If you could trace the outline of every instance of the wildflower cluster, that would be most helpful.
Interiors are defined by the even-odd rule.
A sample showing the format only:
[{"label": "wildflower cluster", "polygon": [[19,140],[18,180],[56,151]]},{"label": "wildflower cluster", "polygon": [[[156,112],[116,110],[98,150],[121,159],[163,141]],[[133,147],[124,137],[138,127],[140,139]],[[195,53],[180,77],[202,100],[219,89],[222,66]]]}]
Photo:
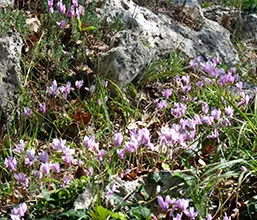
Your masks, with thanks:
[{"label": "wildflower cluster", "polygon": [[[68,17],[72,19],[75,15],[77,19],[80,19],[80,17],[83,13],[84,11],[83,6],[82,6],[78,4],[78,0],[72,0],[72,4],[69,9],[67,9],[65,4],[63,4],[62,0],[59,0],[56,5],[57,11],[58,11],[62,14],[67,16]],[[54,0],[48,0],[48,5],[50,14],[55,12],[54,8]],[[65,26],[66,22],[67,21],[63,20],[57,24],[62,28]]]}]

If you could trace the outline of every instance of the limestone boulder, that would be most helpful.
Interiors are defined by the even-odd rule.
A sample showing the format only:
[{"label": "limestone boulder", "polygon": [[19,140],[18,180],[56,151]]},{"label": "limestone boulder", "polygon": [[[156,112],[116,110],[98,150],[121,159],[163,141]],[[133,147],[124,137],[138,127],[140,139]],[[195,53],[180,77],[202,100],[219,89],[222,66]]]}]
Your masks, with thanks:
[{"label": "limestone boulder", "polygon": [[21,70],[20,63],[20,59],[21,51],[23,44],[22,40],[19,34],[15,32],[10,32],[5,36],[0,38],[0,119],[2,125],[6,120],[10,118],[13,108],[18,98],[18,94],[20,81],[20,74]]},{"label": "limestone boulder", "polygon": [[126,29],[120,32],[114,37],[112,49],[100,56],[99,60],[98,71],[121,86],[130,82],[139,74],[144,70],[146,66],[154,60],[167,56],[173,51],[180,51],[182,55],[191,58],[201,55],[205,60],[213,57],[217,57],[226,64],[232,66],[239,62],[238,54],[230,40],[230,32],[219,24],[204,17],[201,8],[196,1],[187,1],[188,3],[184,5],[174,3],[170,5],[169,1],[161,0],[151,0],[150,2],[143,0],[107,0],[101,10],[101,16],[106,16],[109,21],[119,18],[125,23]]}]

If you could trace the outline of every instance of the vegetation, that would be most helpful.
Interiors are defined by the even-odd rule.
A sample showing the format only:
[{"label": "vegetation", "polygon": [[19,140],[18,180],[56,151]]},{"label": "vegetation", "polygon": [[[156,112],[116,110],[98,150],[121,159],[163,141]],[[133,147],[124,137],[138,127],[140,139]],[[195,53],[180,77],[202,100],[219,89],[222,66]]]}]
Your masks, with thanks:
[{"label": "vegetation", "polygon": [[[84,9],[77,0],[56,2],[49,0],[43,2],[39,11],[39,4],[27,5],[17,5],[15,10],[7,8],[0,13],[1,35],[5,35],[10,29],[20,32],[25,43],[22,56],[22,77],[19,102],[17,106],[15,120],[2,127],[0,141],[0,219],[7,219],[173,219],[255,219],[257,214],[256,204],[257,140],[257,104],[256,93],[243,90],[243,84],[251,75],[251,71],[246,75],[244,70],[248,66],[227,67],[216,58],[204,62],[199,56],[190,61],[182,58],[173,51],[168,58],[154,62],[136,81],[123,88],[97,74],[97,55],[111,48],[111,37],[125,27],[119,20],[109,24],[105,18],[100,19],[96,14],[101,2],[84,3]],[[160,173],[168,170],[186,186],[180,197],[172,197],[169,191],[161,191],[156,194],[147,194],[142,185],[136,191],[143,195],[141,199],[130,198],[130,194],[123,197],[119,196],[120,187],[114,184],[113,179],[118,178],[128,182],[139,178],[143,175],[150,176],[152,182],[162,184]],[[74,210],[73,205],[76,198],[88,187],[92,187],[92,204],[86,209]],[[243,1],[241,7],[248,7]],[[23,8],[31,11],[26,13]]]}]

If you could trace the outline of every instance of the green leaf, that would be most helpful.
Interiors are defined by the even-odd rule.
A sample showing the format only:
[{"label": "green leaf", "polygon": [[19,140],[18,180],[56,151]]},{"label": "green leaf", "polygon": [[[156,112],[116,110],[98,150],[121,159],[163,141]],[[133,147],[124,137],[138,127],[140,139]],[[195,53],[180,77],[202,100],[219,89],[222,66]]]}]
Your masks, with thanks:
[{"label": "green leaf", "polygon": [[137,218],[135,219],[146,220],[150,220],[151,213],[149,209],[145,207],[141,206],[137,206],[139,207],[134,207],[130,210],[130,214],[131,216]]}]

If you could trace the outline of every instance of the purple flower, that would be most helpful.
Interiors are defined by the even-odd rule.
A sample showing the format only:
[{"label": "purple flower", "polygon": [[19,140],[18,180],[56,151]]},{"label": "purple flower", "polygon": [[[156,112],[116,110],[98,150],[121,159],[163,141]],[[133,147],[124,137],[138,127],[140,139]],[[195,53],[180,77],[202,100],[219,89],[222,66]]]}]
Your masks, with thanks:
[{"label": "purple flower", "polygon": [[165,211],[169,208],[169,205],[174,203],[175,201],[170,199],[170,197],[168,194],[165,198],[165,201],[162,196],[158,196],[157,199],[159,207]]},{"label": "purple flower", "polygon": [[49,87],[47,87],[47,91],[50,95],[54,95],[55,96],[59,94],[59,90],[56,80],[55,80],[51,83],[53,84]]},{"label": "purple flower", "polygon": [[63,150],[61,149],[66,148],[66,140],[64,140],[60,139],[60,140],[56,138],[54,138],[52,142],[52,145],[55,150]]},{"label": "purple flower", "polygon": [[206,217],[206,220],[212,220],[213,219],[211,215],[212,214],[208,214]]},{"label": "purple flower", "polygon": [[20,182],[22,184],[23,188],[26,188],[28,185],[28,181],[25,174],[24,173],[20,173],[18,174],[14,174],[14,178]]},{"label": "purple flower", "polygon": [[40,179],[41,178],[41,174],[39,170],[35,170],[34,173],[34,175],[36,179]]},{"label": "purple flower", "polygon": [[48,161],[48,157],[49,159],[48,153],[45,151],[43,152],[39,155],[39,157],[42,163],[47,163]]},{"label": "purple flower", "polygon": [[75,8],[78,7],[78,0],[72,0],[72,3]]},{"label": "purple flower", "polygon": [[40,110],[43,114],[46,113],[46,103],[43,103],[39,105],[40,109]]},{"label": "purple flower", "polygon": [[173,90],[171,89],[166,89],[166,90],[162,92],[163,97],[166,99],[168,99],[171,95]]},{"label": "purple flower", "polygon": [[70,94],[71,90],[73,90],[75,89],[71,87],[71,83],[70,82],[66,82],[68,83],[64,86],[62,86],[61,85],[60,90],[62,93],[64,98],[66,99],[69,94]]},{"label": "purple flower", "polygon": [[225,108],[225,112],[227,116],[232,117],[234,112],[233,108],[230,106],[229,106]]},{"label": "purple flower", "polygon": [[124,148],[124,150],[131,153],[136,151],[138,147],[139,144],[137,140],[133,135],[130,139],[130,141],[126,142]]},{"label": "purple flower", "polygon": [[231,219],[230,215],[229,218],[225,212],[225,215],[223,216],[223,220],[231,220]]},{"label": "purple flower", "polygon": [[232,67],[231,69],[230,67],[230,73],[231,71],[234,75],[236,72],[236,67]]},{"label": "purple flower", "polygon": [[56,22],[58,26],[62,29],[65,27],[66,23],[66,22],[67,21],[63,20],[59,22]]},{"label": "purple flower", "polygon": [[176,217],[173,217],[173,220],[182,220],[182,217],[183,213],[179,213],[181,214],[177,213]]},{"label": "purple flower", "polygon": [[27,150],[26,153],[25,164],[29,166],[33,165],[33,163],[37,160],[37,156],[35,156],[35,151],[33,150]]},{"label": "purple flower", "polygon": [[30,116],[32,113],[32,112],[31,108],[27,107],[24,107],[24,110],[23,115],[26,117]]},{"label": "purple flower", "polygon": [[203,114],[207,114],[209,110],[209,107],[207,103],[203,101],[199,101],[198,103],[202,105],[202,110]]},{"label": "purple flower", "polygon": [[220,109],[216,110],[218,109],[214,109],[211,111],[211,115],[215,118],[213,119],[219,120],[221,115],[221,110]]},{"label": "purple flower", "polygon": [[147,146],[150,146],[151,145],[150,138],[150,133],[148,129],[146,128],[141,128],[143,129],[139,129],[138,134],[137,140],[139,145],[143,144]]},{"label": "purple flower", "polygon": [[65,176],[63,180],[63,184],[61,184],[61,187],[64,188],[68,185],[71,180],[71,177],[69,176]]},{"label": "purple flower", "polygon": [[189,204],[189,200],[187,199],[180,199],[176,201],[176,206],[177,204],[178,208],[180,208],[183,212],[186,211],[187,207],[188,209]]},{"label": "purple flower", "polygon": [[15,157],[11,158],[5,158],[5,162],[4,163],[6,168],[10,168],[9,169],[11,172],[15,170],[16,170],[17,166],[17,162]]},{"label": "purple flower", "polygon": [[80,5],[77,9],[76,7],[76,15],[77,19],[80,19],[80,16],[83,14],[84,10],[83,6]]},{"label": "purple flower", "polygon": [[70,9],[68,13],[68,17],[73,18],[73,17],[75,14],[75,9],[73,5],[70,7]]},{"label": "purple flower", "polygon": [[91,95],[94,93],[96,88],[95,85],[91,85],[88,89],[88,87],[85,87],[85,90],[89,91]]},{"label": "purple flower", "polygon": [[176,117],[178,118],[185,114],[186,112],[187,107],[182,103],[174,103],[174,108],[171,108],[171,114],[172,114]]},{"label": "purple flower", "polygon": [[45,173],[43,174],[48,175],[50,172],[50,164],[46,163],[42,164],[41,167],[42,173]]},{"label": "purple flower", "polygon": [[17,207],[12,209],[11,212],[10,216],[12,220],[20,220],[22,216],[23,217],[24,216],[27,210],[27,206],[26,203],[23,203],[21,204]]},{"label": "purple flower", "polygon": [[95,137],[93,136],[90,137],[86,136],[84,138],[84,143],[87,147],[88,148],[94,148],[94,150],[98,151],[99,149],[99,143],[96,143],[95,141]]},{"label": "purple flower", "polygon": [[90,167],[86,170],[85,171],[86,175],[88,176],[92,176],[94,171],[92,167]]},{"label": "purple flower", "polygon": [[18,154],[24,151],[25,145],[24,139],[23,141],[22,138],[19,142],[18,146],[17,144],[13,151],[16,153],[18,153]]},{"label": "purple flower", "polygon": [[217,65],[221,64],[220,59],[218,57],[214,57],[213,59],[212,57],[212,62],[216,65]]},{"label": "purple flower", "polygon": [[181,82],[182,80],[183,85],[188,85],[190,82],[190,76],[188,75],[183,76],[181,78]]},{"label": "purple flower", "polygon": [[124,158],[125,150],[126,149],[119,149],[121,150],[117,150],[118,157],[119,156],[122,160]]},{"label": "purple flower", "polygon": [[213,121],[214,121],[214,117],[212,116],[203,116],[201,120],[202,120],[202,123],[206,123],[208,125],[212,125]]},{"label": "purple flower", "polygon": [[50,7],[49,10],[50,14],[53,14],[54,11],[53,7]]},{"label": "purple flower", "polygon": [[70,148],[71,147],[66,147],[66,146],[62,148],[62,153],[64,156],[69,155],[70,155],[74,154],[75,150]]},{"label": "purple flower", "polygon": [[120,147],[123,140],[123,136],[122,133],[115,133],[113,138],[114,140],[114,144],[116,147]]},{"label": "purple flower", "polygon": [[53,0],[48,0],[48,6],[49,8],[53,7]]},{"label": "purple flower", "polygon": [[103,157],[106,153],[106,151],[102,149],[102,151],[101,149],[98,153],[98,160],[101,161],[103,160]]},{"label": "purple flower", "polygon": [[109,200],[112,194],[113,195],[114,193],[118,193],[121,191],[117,190],[117,188],[115,184],[113,184],[111,190],[110,188],[107,192],[106,198]]},{"label": "purple flower", "polygon": [[240,90],[242,90],[243,86],[243,83],[242,82],[238,82],[237,84],[236,82],[236,87]]},{"label": "purple flower", "polygon": [[75,84],[76,88],[79,89],[83,86],[84,81],[82,80],[78,80],[80,81],[76,81]]},{"label": "purple flower", "polygon": [[60,1],[57,3],[57,6],[59,10],[62,14],[65,14],[66,10],[66,5],[64,4]]},{"label": "purple flower", "polygon": [[157,108],[161,110],[161,109],[165,109],[167,107],[167,103],[166,100],[161,100],[161,101],[157,103]]},{"label": "purple flower", "polygon": [[58,163],[53,163],[51,166],[54,171],[58,173],[60,172],[60,164]]},{"label": "purple flower", "polygon": [[191,83],[187,84],[187,85],[182,87],[182,88],[185,93],[189,93],[191,89]]},{"label": "purple flower", "polygon": [[213,139],[217,138],[219,135],[219,133],[217,129],[214,129],[212,133],[206,137],[209,137],[207,138]]},{"label": "purple flower", "polygon": [[194,209],[194,207],[190,207],[189,210],[190,211],[184,211],[185,215],[189,217],[191,219],[195,219],[198,214],[198,211],[195,212]]},{"label": "purple flower", "polygon": [[68,154],[63,156],[62,155],[62,159],[65,163],[70,164],[74,164],[74,157],[72,155]]}]

